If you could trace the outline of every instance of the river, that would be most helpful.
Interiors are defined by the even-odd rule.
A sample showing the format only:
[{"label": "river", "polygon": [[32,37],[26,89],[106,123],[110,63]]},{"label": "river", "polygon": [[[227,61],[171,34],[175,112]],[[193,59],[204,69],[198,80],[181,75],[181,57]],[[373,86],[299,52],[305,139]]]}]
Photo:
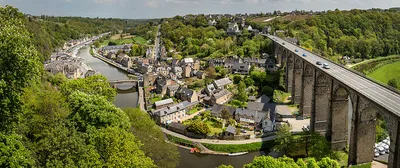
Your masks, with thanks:
[{"label": "river", "polygon": [[[240,156],[229,156],[207,155],[198,155],[190,154],[187,149],[179,148],[178,150],[180,154],[180,162],[178,168],[213,168],[218,166],[222,164],[231,165],[237,168],[243,167],[243,165],[249,163],[253,160],[255,156],[265,155],[265,153],[261,151],[259,152],[252,152],[248,154]],[[97,72],[101,73],[103,75],[109,80],[118,80],[129,79],[126,73],[90,55],[88,47],[84,47],[78,52],[77,56],[83,58],[85,63]],[[118,92],[116,99],[114,103],[117,107],[121,108],[130,107],[137,107],[138,97],[138,93],[135,91],[128,92],[124,91],[122,92]],[[125,89],[130,86],[117,86],[121,89]]]}]

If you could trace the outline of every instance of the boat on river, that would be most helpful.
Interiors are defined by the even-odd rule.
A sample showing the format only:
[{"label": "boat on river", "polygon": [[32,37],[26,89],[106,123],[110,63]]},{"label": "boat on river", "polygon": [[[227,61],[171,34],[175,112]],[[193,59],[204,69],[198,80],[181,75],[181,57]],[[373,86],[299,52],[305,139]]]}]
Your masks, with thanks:
[{"label": "boat on river", "polygon": [[238,156],[247,154],[249,152],[239,152],[237,153],[231,153],[227,155],[229,156]]},{"label": "boat on river", "polygon": [[200,150],[197,148],[191,148],[190,153],[193,153],[191,154],[196,153],[200,153]]}]

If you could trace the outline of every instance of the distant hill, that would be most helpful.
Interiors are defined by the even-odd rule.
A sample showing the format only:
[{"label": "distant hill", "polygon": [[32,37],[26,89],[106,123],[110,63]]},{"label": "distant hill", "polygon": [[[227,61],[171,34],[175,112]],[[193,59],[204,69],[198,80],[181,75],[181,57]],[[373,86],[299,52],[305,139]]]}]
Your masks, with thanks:
[{"label": "distant hill", "polygon": [[394,8],[389,8],[389,10],[392,10],[390,11],[394,10],[398,12],[400,12],[400,7],[392,7]]}]

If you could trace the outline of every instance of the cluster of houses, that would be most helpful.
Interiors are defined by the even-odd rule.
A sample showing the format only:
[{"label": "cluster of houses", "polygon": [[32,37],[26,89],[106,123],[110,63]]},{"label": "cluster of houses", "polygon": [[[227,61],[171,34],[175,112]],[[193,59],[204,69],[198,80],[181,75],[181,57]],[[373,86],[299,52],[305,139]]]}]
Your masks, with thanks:
[{"label": "cluster of houses", "polygon": [[242,127],[246,127],[250,129],[261,130],[264,132],[270,132],[275,131],[275,127],[276,107],[275,103],[269,103],[270,98],[265,95],[263,95],[257,99],[253,99],[249,101],[246,108],[237,108],[230,106],[223,105],[217,104],[213,105],[211,112],[211,115],[217,118],[222,118],[224,113],[228,113],[231,118],[235,119]]},{"label": "cluster of houses", "polygon": [[275,59],[271,58],[268,57],[268,54],[264,53],[263,53],[261,58],[246,58],[242,59],[236,56],[229,57],[220,59],[210,59],[208,62],[209,66],[215,67],[218,66],[223,67],[229,70],[231,73],[236,74],[240,74],[245,75],[249,74],[250,68],[252,66],[263,68],[267,70],[272,72],[276,71],[278,67],[276,65]]},{"label": "cluster of houses", "polygon": [[[125,67],[130,68],[132,68],[134,64],[138,64],[138,69],[142,69],[145,68],[147,73],[148,67],[152,64],[146,58],[138,57],[131,57],[124,53],[128,53],[130,52],[132,48],[132,44],[123,44],[125,45],[106,46],[99,49],[99,53],[103,56],[109,59],[113,60],[118,63]],[[146,51],[146,56],[148,59],[152,53],[152,49],[150,46]],[[118,52],[118,51],[123,51],[119,53]]]},{"label": "cluster of houses", "polygon": [[62,53],[55,53],[51,55],[50,60],[46,61],[44,65],[45,70],[55,75],[55,74],[60,73],[64,74],[67,78],[71,79],[84,78],[95,74],[95,73],[90,67],[85,64],[81,58],[76,57],[72,57],[71,55],[64,53],[60,52]]}]

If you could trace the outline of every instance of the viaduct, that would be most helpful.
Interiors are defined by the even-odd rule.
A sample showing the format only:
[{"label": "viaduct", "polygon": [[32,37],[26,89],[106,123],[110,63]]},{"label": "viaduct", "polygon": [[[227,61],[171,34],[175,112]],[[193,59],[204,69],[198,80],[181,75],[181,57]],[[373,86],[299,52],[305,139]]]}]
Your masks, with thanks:
[{"label": "viaduct", "polygon": [[[304,116],[311,116],[310,127],[312,131],[317,132],[326,137],[331,143],[332,150],[343,150],[348,144],[349,150],[349,165],[361,164],[373,161],[374,154],[376,117],[378,113],[386,120],[390,138],[390,144],[388,166],[390,168],[400,168],[400,93],[393,89],[387,87],[371,80],[357,73],[334,63],[284,40],[278,37],[270,35],[264,35],[272,40],[274,44],[277,61],[285,71],[286,90],[292,94],[292,102],[300,105],[300,112]],[[315,64],[318,61],[329,64],[330,69],[325,69],[320,65]]]}]

